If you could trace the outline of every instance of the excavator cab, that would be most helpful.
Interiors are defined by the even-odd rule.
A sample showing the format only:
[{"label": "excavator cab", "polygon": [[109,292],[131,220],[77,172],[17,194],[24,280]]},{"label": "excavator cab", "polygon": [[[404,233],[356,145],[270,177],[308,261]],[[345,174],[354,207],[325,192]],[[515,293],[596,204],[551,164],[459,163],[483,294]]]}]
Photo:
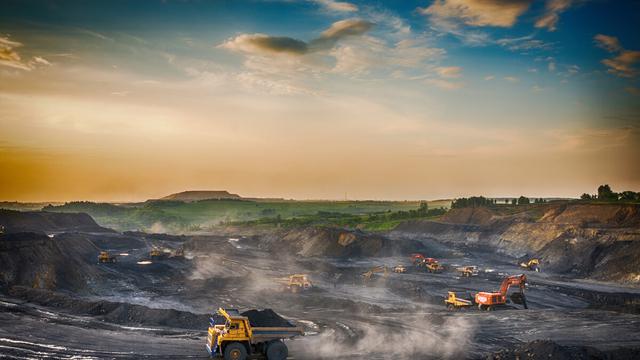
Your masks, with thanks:
[{"label": "excavator cab", "polygon": [[515,275],[509,276],[503,280],[499,291],[493,292],[480,292],[475,295],[475,302],[477,303],[480,310],[485,310],[489,311],[493,309],[497,306],[506,304],[508,291],[511,286],[519,286],[519,291],[518,295],[513,294],[510,298],[514,303],[522,304],[526,310],[528,308],[524,292],[527,280],[526,275],[521,274],[519,275]]}]

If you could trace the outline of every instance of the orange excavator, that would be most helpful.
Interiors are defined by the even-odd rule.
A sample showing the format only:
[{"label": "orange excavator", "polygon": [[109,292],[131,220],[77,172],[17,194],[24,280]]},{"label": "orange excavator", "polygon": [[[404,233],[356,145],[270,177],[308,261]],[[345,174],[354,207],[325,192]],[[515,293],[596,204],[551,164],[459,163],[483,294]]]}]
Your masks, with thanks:
[{"label": "orange excavator", "polygon": [[511,300],[515,303],[521,303],[526,310],[528,308],[524,294],[524,290],[526,285],[526,275],[522,274],[520,275],[507,276],[503,281],[498,292],[480,292],[475,295],[475,301],[480,310],[485,310],[489,311],[494,309],[497,306],[506,304],[508,291],[511,286],[519,286],[519,293],[512,293]]}]

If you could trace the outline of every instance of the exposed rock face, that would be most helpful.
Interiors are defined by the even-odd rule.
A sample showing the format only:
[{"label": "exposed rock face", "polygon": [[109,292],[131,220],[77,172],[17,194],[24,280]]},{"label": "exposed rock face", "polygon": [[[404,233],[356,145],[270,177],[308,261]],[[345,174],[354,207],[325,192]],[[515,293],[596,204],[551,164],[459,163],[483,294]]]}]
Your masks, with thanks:
[{"label": "exposed rock face", "polygon": [[306,257],[322,256],[339,257],[354,257],[387,256],[398,254],[405,254],[423,249],[421,243],[417,241],[403,239],[396,241],[379,234],[374,234],[328,227],[307,228],[295,229],[265,235],[259,243],[262,248],[284,254],[295,254]]},{"label": "exposed rock face", "polygon": [[412,221],[399,225],[392,234],[396,237],[409,237],[424,236],[433,238],[443,242],[464,246],[485,247],[492,248],[516,257],[527,256],[541,257],[543,267],[557,272],[572,273],[604,280],[610,280],[626,282],[640,282],[640,205],[612,204],[557,203],[510,207],[453,209],[437,221]]}]

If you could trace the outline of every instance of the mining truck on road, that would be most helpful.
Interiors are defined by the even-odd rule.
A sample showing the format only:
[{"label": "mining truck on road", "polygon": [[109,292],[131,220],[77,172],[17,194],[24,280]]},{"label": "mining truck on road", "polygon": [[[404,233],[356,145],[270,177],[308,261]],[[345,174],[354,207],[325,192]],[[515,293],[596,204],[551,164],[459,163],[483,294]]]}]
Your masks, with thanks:
[{"label": "mining truck on road", "polygon": [[[256,316],[252,319],[248,316],[244,316],[234,309],[225,309],[219,308],[217,312],[218,316],[210,318],[206,348],[212,358],[222,358],[226,360],[246,360],[249,356],[253,358],[257,355],[268,360],[285,360],[288,355],[288,348],[282,340],[305,334],[303,328],[292,325],[269,310],[265,310],[283,322],[276,325],[287,325],[285,326],[270,326],[276,324],[272,321],[264,322],[264,316]],[[262,312],[253,312],[257,315]],[[260,326],[264,323],[268,326]]]}]

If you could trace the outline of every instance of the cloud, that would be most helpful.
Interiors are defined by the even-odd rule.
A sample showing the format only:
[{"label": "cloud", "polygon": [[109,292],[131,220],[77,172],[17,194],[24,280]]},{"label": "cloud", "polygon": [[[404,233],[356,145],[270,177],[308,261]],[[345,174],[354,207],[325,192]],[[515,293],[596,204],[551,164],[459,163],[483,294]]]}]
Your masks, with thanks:
[{"label": "cloud", "polygon": [[344,2],[332,0],[312,0],[312,2],[316,3],[331,11],[342,12],[353,12],[358,11],[358,7],[354,4],[348,2]]},{"label": "cloud", "polygon": [[635,66],[640,60],[640,51],[630,50],[624,49],[617,38],[601,34],[597,34],[594,38],[597,46],[602,48],[611,53],[616,54],[616,56],[600,61],[608,68],[607,72],[620,77],[629,78],[634,78],[638,76],[639,72]]},{"label": "cloud", "polygon": [[323,32],[319,38],[313,40],[309,43],[311,48],[331,48],[341,39],[352,36],[358,36],[364,34],[372,28],[374,24],[365,20],[357,19],[348,19],[335,22],[329,28]]},{"label": "cloud", "polygon": [[253,53],[276,54],[281,53],[298,55],[306,53],[308,50],[308,45],[303,41],[288,37],[283,37],[271,36],[264,34],[242,34],[224,42],[220,47],[231,50],[249,53]]},{"label": "cloud", "polygon": [[640,96],[640,88],[631,86],[630,87],[626,87],[625,90],[626,91],[630,94],[637,96]]},{"label": "cloud", "polygon": [[0,65],[22,70],[31,70],[29,66],[25,64],[21,61],[21,57],[15,49],[22,46],[20,42],[13,41],[5,37],[0,37]]},{"label": "cloud", "polygon": [[317,38],[307,43],[305,41],[283,36],[272,36],[264,34],[241,34],[222,43],[219,47],[235,51],[255,54],[270,55],[277,54],[300,55],[319,50],[332,48],[341,39],[348,37],[361,35],[365,33],[373,27],[372,23],[359,19],[346,19],[334,23]]},{"label": "cloud", "polygon": [[609,36],[601,34],[597,34],[594,38],[597,46],[602,48],[610,52],[617,52],[623,49],[617,37]]},{"label": "cloud", "polygon": [[493,75],[487,75],[489,76],[485,76],[484,79],[486,81],[494,80],[495,78],[495,76]]},{"label": "cloud", "polygon": [[608,72],[615,75],[622,77],[629,78],[634,78],[638,75],[638,71],[635,67],[636,63],[640,62],[640,51],[622,50],[617,57],[602,60],[602,63],[608,67]]},{"label": "cloud", "polygon": [[551,72],[555,72],[556,70],[556,66],[555,61],[554,63],[553,61],[548,63],[548,71]]},{"label": "cloud", "polygon": [[442,77],[445,78],[459,78],[461,75],[462,68],[457,66],[451,66],[447,67],[437,67],[436,69],[436,73]]},{"label": "cloud", "polygon": [[433,85],[442,89],[449,90],[455,90],[464,87],[464,84],[460,82],[455,82],[443,79],[439,79],[436,78],[432,79],[427,79],[425,80],[427,84]]},{"label": "cloud", "polygon": [[574,0],[547,0],[545,7],[545,11],[543,15],[536,20],[535,25],[536,28],[545,28],[549,31],[555,31],[559,20],[559,14],[560,14],[570,8]]},{"label": "cloud", "polygon": [[11,40],[6,37],[0,37],[0,66],[4,66],[20,70],[29,71],[40,65],[51,65],[51,63],[42,57],[37,56],[33,57],[30,61],[24,62],[20,55],[15,49],[23,46],[23,44],[19,42]]},{"label": "cloud", "polygon": [[429,7],[417,9],[423,14],[430,16],[432,20],[439,21],[460,21],[467,25],[478,26],[511,27],[517,22],[518,17],[524,13],[530,6],[532,0],[436,0]]},{"label": "cloud", "polygon": [[41,65],[45,65],[50,66],[51,64],[49,61],[41,57],[37,56],[33,57],[33,62]]},{"label": "cloud", "polygon": [[519,78],[512,76],[508,76],[504,77],[504,79],[505,80],[509,82],[516,83],[514,82],[519,82]]},{"label": "cloud", "polygon": [[518,52],[523,52],[540,51],[549,50],[553,49],[553,44],[544,42],[544,41],[533,38],[534,34],[526,36],[517,38],[507,38],[499,39],[495,42],[499,45],[511,51]]},{"label": "cloud", "polygon": [[536,93],[541,92],[545,90],[545,88],[536,84],[531,87],[531,91]]}]

